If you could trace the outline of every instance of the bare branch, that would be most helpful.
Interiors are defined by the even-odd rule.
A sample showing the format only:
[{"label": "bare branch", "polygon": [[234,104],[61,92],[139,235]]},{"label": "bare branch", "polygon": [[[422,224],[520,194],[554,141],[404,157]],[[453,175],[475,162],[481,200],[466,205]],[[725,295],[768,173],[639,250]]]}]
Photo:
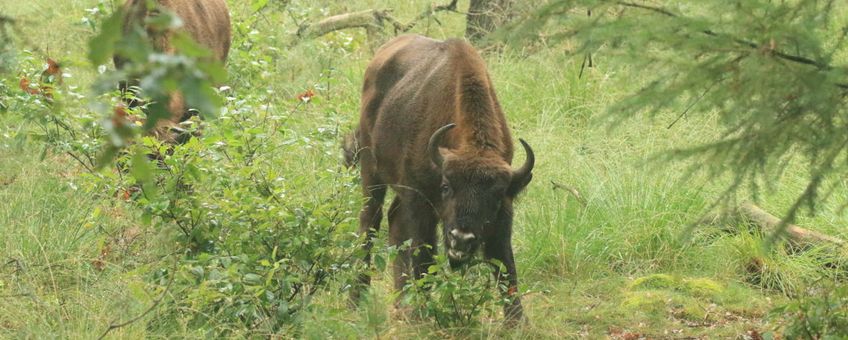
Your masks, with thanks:
[{"label": "bare branch", "polygon": [[395,25],[396,32],[406,32],[414,28],[416,24],[420,21],[430,17],[436,13],[442,11],[446,11],[457,12],[457,4],[458,0],[452,0],[449,4],[437,6],[433,5],[429,8],[420,14],[414,19],[405,25],[399,27]]}]

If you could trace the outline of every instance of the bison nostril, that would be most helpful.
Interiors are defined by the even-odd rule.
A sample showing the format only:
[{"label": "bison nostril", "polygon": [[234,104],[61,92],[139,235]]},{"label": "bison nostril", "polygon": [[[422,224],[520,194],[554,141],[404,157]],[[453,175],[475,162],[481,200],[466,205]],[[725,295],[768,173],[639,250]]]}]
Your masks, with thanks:
[{"label": "bison nostril", "polygon": [[469,241],[475,239],[476,237],[473,233],[469,233],[463,232],[457,229],[453,229],[450,233],[455,239],[462,241]]}]

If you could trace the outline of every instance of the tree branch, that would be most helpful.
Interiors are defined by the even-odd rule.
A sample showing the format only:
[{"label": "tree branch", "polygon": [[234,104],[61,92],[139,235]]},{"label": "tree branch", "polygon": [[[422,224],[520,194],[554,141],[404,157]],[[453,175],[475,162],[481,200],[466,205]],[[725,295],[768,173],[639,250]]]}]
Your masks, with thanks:
[{"label": "tree branch", "polygon": [[437,6],[433,5],[429,8],[420,14],[414,19],[405,25],[399,27],[395,24],[396,33],[401,32],[406,32],[414,28],[417,23],[422,20],[434,15],[436,13],[442,11],[446,11],[457,12],[457,4],[458,0],[452,0],[449,4]]}]

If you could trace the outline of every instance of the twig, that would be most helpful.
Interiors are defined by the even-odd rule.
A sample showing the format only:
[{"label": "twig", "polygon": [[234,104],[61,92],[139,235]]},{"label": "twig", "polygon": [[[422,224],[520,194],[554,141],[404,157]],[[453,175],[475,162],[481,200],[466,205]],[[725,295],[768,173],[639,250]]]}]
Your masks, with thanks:
[{"label": "twig", "polygon": [[[579,79],[582,78],[583,73],[588,61],[588,67],[591,68],[593,67],[591,52],[587,52],[582,61],[578,77]],[[592,13],[590,8],[587,12],[587,17],[591,17]]]},{"label": "twig", "polygon": [[29,293],[19,293],[19,294],[1,295],[0,294],[0,298],[7,298],[24,297],[29,297],[33,295]]},{"label": "twig", "polygon": [[708,93],[709,93],[716,84],[720,83],[724,79],[719,79],[714,82],[698,97],[692,101],[678,117],[667,126],[667,130],[671,128],[681,119]]},{"label": "twig", "polygon": [[586,205],[587,207],[587,203],[575,188],[558,183],[552,180],[551,181],[551,185],[552,183],[554,189],[560,189],[565,190],[571,193],[585,209]]},{"label": "twig", "polygon": [[171,287],[174,282],[177,275],[176,270],[180,259],[175,259],[171,277],[169,281],[161,295],[157,298],[149,308],[139,315],[131,319],[121,323],[116,324],[114,323],[110,324],[108,328],[102,333],[98,339],[99,340],[103,339],[108,333],[115,329],[121,328],[131,324],[141,319],[158,307],[158,306],[164,299],[169,291]]},{"label": "twig", "polygon": [[678,15],[667,10],[662,8],[634,3],[620,1],[617,3],[623,6],[644,9],[662,14],[668,16],[677,17]]},{"label": "twig", "polygon": [[457,12],[457,4],[458,0],[452,0],[449,4],[436,6],[430,5],[432,6],[420,14],[414,19],[405,25],[403,25],[400,27],[393,22],[396,30],[396,33],[401,32],[406,32],[414,28],[419,21],[434,15],[436,13],[442,11],[446,11]]},{"label": "twig", "polygon": [[90,173],[92,174],[96,174],[96,171],[93,169],[81,159],[71,151],[66,151],[66,154],[70,156],[74,159],[81,165]]}]

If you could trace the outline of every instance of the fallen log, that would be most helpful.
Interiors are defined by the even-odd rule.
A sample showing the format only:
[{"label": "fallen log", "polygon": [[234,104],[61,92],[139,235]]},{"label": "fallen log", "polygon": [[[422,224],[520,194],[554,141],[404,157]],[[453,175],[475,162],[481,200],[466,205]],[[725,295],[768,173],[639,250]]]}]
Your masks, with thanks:
[{"label": "fallen log", "polygon": [[316,38],[337,30],[347,29],[351,28],[382,29],[384,21],[397,22],[390,16],[390,10],[369,9],[363,11],[341,14],[329,17],[315,23],[306,25],[300,27],[297,33],[298,37],[305,39]]},{"label": "fallen log", "polygon": [[386,23],[390,25],[394,28],[395,35],[407,32],[416,26],[419,21],[426,19],[441,11],[456,11],[457,0],[452,0],[449,4],[443,5],[432,5],[408,23],[402,23],[391,15],[391,10],[387,9],[370,9],[357,12],[346,13],[332,16],[311,24],[301,25],[296,34],[299,39],[311,39],[319,37],[334,31],[355,28],[365,28],[369,44],[373,50],[382,43]]},{"label": "fallen log", "polygon": [[[744,202],[737,207],[729,210],[722,214],[712,214],[702,219],[700,224],[729,224],[748,223],[760,229],[763,233],[770,234],[777,233],[782,223],[781,219],[769,213],[751,202]],[[783,236],[794,246],[805,248],[810,246],[827,244],[842,247],[846,246],[846,241],[839,238],[803,228],[803,227],[790,223],[785,225],[783,232]]]}]

